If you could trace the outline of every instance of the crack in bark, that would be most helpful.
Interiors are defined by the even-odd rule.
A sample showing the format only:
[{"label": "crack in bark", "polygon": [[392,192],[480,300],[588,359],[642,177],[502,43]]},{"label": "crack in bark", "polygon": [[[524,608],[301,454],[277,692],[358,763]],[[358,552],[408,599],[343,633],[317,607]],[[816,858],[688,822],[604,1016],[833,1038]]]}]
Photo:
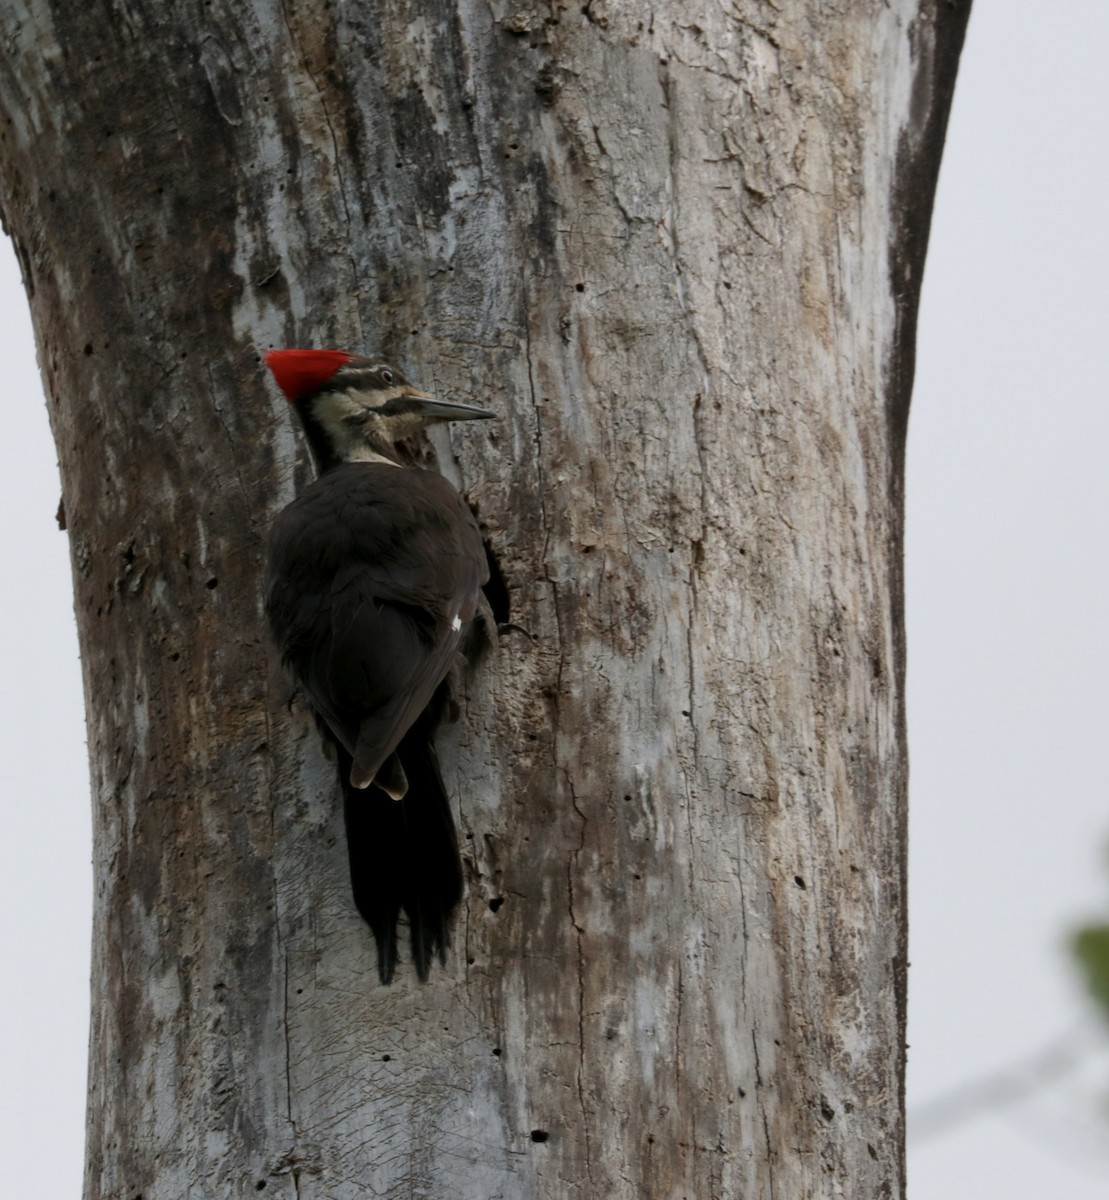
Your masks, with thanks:
[{"label": "crack in bark", "polygon": [[213,411],[226,437],[232,452],[231,456],[240,493],[242,497],[244,508],[252,525],[254,521],[254,509],[241,472],[238,445],[226,423],[221,406],[217,398],[218,393],[210,364],[205,369],[208,377],[209,389]]},{"label": "crack in bark", "polygon": [[[596,1192],[593,1170],[590,1119],[586,1104],[585,1085],[585,995],[586,989],[583,929],[577,918],[574,885],[577,862],[584,849],[587,818],[580,806],[569,769],[562,769],[572,806],[581,823],[579,842],[567,862],[567,902],[569,918],[575,933],[578,987],[578,1043],[577,1096],[585,1142],[585,1171],[592,1190]],[[527,291],[525,283],[522,287],[524,307],[524,338],[530,400],[535,413],[537,450],[536,469],[539,484],[537,495],[544,538],[541,566],[543,580],[551,587],[558,653],[555,685],[557,697],[561,695],[565,656],[563,646],[558,582],[550,575],[548,553],[552,535],[546,503],[543,458],[543,440],[539,398],[536,392],[532,353],[530,309],[527,302]],[[559,759],[559,728],[555,720],[553,734],[552,757],[556,767]]]},{"label": "crack in bark", "polygon": [[774,1148],[769,1127],[769,1122],[765,1107],[760,1103],[760,1109],[763,1129],[764,1141],[766,1148],[766,1156],[767,1178],[769,1194],[769,1200],[775,1200],[775,1173],[773,1168]]},{"label": "crack in bark", "polygon": [[585,1053],[585,995],[586,991],[585,964],[582,935],[584,931],[576,916],[574,879],[579,857],[585,849],[587,818],[579,804],[573,781],[568,770],[562,768],[570,795],[572,806],[581,823],[579,843],[567,863],[568,897],[569,916],[575,933],[578,968],[578,1052],[577,1095],[585,1143],[585,1164],[586,1176],[596,1195],[596,1189],[592,1168],[591,1118],[587,1109],[585,1091],[586,1058]]},{"label": "crack in bark", "polygon": [[[280,914],[277,908],[276,873],[274,879],[275,915],[274,926],[275,938],[283,967],[282,996],[283,1001],[282,1016],[282,1031],[285,1059],[284,1068],[287,1118],[292,1130],[292,1145],[290,1157],[296,1154],[299,1141],[299,1133],[293,1109],[293,1087],[291,1061],[292,1057],[289,1011],[290,968],[288,954],[282,940]],[[292,1174],[296,1194],[299,1200],[299,1183],[295,1171]],[[267,711],[267,726],[269,720]],[[276,819],[275,813],[271,819]]]},{"label": "crack in bark", "polygon": [[536,471],[539,486],[536,490],[536,497],[538,501],[540,521],[544,534],[544,541],[541,564],[545,580],[551,582],[547,568],[548,555],[551,533],[546,510],[542,422],[540,414],[540,403],[536,390],[533,366],[531,334],[531,314],[526,281],[521,275],[521,297],[524,309],[524,319],[523,324],[525,359],[527,370],[530,402],[535,415],[537,452],[536,457]]},{"label": "crack in bark", "polygon": [[[357,264],[353,251],[353,224],[347,199],[345,180],[339,143],[324,91],[310,65],[307,55],[301,47],[299,39],[290,22],[286,6],[283,2],[280,7],[283,21],[291,42],[296,49],[304,69],[316,92],[325,123],[331,140],[333,153],[332,166],[338,180],[337,190],[348,233],[347,243],[347,256],[351,272],[351,295],[357,297],[360,293]],[[361,318],[361,305],[355,304],[355,312],[360,339],[365,344],[365,332]]]}]

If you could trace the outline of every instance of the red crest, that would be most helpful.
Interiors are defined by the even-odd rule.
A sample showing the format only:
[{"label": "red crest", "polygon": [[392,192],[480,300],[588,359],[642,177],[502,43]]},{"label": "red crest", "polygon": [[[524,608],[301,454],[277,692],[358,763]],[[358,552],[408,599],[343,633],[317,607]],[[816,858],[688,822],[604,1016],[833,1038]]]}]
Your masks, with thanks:
[{"label": "red crest", "polygon": [[278,385],[291,403],[313,394],[344,365],[352,360],[352,355],[344,351],[329,349],[287,349],[266,351],[264,358]]}]

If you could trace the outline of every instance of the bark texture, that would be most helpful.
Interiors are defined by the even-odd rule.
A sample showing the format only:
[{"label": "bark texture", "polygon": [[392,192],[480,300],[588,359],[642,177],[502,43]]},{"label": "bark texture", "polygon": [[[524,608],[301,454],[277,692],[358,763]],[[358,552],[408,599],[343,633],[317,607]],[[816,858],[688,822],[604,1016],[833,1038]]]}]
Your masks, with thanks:
[{"label": "bark texture", "polygon": [[[25,276],[64,481],[88,706],[97,878],[86,1200],[203,1196],[544,1198],[895,1197],[903,1193],[901,1108],[905,951],[901,466],[915,311],[939,152],[968,5],[931,0],[513,3],[502,0],[183,0],[8,0],[0,14],[0,189]],[[390,989],[376,985],[371,939],[349,900],[337,789],[314,735],[264,644],[259,585],[262,537],[306,470],[284,404],[258,367],[259,347],[334,344],[395,357],[424,386],[502,410],[495,429],[459,429],[436,443],[439,465],[469,495],[500,565],[509,617],[531,633],[506,637],[441,749],[459,809],[469,889],[449,965],[421,988],[409,968]]]}]

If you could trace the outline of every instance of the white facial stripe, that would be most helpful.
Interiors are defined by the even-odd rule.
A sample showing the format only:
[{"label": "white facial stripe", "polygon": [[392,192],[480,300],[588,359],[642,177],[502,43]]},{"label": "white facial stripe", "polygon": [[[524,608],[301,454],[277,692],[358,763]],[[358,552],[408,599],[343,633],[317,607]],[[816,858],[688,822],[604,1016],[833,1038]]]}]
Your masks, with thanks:
[{"label": "white facial stripe", "polygon": [[350,390],[346,395],[351,398],[362,407],[380,408],[391,401],[398,399],[407,394],[401,386],[397,385],[392,387],[368,390]]}]

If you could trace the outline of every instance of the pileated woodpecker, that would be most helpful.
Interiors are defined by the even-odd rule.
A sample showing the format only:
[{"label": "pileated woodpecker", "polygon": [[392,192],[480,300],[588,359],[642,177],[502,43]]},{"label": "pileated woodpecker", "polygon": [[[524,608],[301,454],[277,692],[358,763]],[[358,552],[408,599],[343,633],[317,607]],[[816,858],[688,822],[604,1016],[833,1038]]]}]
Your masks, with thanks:
[{"label": "pileated woodpecker", "polygon": [[438,473],[407,465],[398,442],[433,423],[494,417],[488,409],[441,401],[417,389],[393,365],[335,350],[274,350],[264,358],[303,425],[319,477],[279,514],[270,534],[265,591],[266,617],[283,662],[304,692],[339,763],[354,902],[376,937],[380,981],[391,981],[397,961],[397,922],[402,909],[409,919],[412,956],[420,980],[426,980],[433,954],[445,963],[451,916],[462,895],[462,877],[457,840],[431,737],[452,708],[449,675],[485,610],[481,590],[489,575],[483,542],[473,515],[459,493]]}]

